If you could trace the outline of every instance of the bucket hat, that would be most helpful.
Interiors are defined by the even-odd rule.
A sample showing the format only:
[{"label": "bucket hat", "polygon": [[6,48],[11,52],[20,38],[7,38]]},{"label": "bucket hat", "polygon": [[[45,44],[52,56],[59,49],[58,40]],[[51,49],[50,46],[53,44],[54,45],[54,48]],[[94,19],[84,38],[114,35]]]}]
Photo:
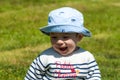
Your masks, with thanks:
[{"label": "bucket hat", "polygon": [[52,32],[63,33],[78,33],[82,34],[87,37],[90,37],[91,36],[91,32],[89,30],[84,27],[84,23],[83,14],[77,10],[73,8],[69,7],[61,7],[63,8],[59,8],[51,11],[48,16],[48,25],[41,28],[40,27],[40,31],[44,33],[45,34],[50,35],[48,34]]}]

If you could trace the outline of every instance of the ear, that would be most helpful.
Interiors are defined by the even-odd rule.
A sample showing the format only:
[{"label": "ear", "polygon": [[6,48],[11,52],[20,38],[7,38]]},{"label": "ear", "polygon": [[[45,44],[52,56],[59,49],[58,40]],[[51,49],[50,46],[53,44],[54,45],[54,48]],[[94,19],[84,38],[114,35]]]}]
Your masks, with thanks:
[{"label": "ear", "polygon": [[81,34],[77,34],[77,41],[81,41],[81,40],[83,37],[83,35]]}]

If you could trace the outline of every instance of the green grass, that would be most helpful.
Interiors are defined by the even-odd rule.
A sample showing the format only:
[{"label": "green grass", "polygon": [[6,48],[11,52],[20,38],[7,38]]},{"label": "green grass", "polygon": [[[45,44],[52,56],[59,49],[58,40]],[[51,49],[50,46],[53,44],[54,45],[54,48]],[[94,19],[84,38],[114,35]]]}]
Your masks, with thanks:
[{"label": "green grass", "polygon": [[85,26],[87,28],[92,32],[92,37],[90,38],[83,38],[83,39],[78,45],[89,51],[94,54],[95,57],[99,65],[101,71],[102,79],[103,80],[119,80],[120,78],[120,38],[119,34],[120,30],[119,25],[120,18],[119,14],[120,10],[120,1],[118,0],[73,0],[55,0],[57,1],[51,0],[28,0],[30,1],[24,0],[1,0],[0,3],[0,80],[23,80],[24,77],[27,70],[29,66],[33,60],[40,52],[49,47],[50,47],[49,37],[42,34],[39,30],[40,27],[47,25],[47,16],[49,12],[50,11],[56,8],[58,8],[64,6],[68,6],[73,7],[79,10],[84,14]]}]

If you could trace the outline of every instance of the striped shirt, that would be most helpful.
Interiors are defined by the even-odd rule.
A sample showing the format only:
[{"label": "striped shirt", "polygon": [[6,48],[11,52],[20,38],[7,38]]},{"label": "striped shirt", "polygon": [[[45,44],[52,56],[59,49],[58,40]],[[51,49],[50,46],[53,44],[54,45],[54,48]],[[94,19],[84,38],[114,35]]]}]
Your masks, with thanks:
[{"label": "striped shirt", "polygon": [[101,77],[98,65],[97,64],[94,57],[91,53],[80,48],[72,53],[71,55],[66,56],[62,56],[55,51],[54,50],[53,48],[50,48],[46,50],[39,55],[32,63],[24,79],[25,80],[101,80]]}]

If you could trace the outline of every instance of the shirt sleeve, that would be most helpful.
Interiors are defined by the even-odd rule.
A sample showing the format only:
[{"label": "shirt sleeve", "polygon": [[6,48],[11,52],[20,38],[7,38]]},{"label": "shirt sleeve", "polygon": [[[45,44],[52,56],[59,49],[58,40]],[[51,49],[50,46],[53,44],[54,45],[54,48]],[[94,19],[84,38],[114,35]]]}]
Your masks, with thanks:
[{"label": "shirt sleeve", "polygon": [[39,57],[37,57],[32,63],[24,79],[25,80],[43,80],[43,76],[45,79],[45,67],[43,63],[42,62],[41,58]]},{"label": "shirt sleeve", "polygon": [[88,72],[87,80],[101,80],[101,77],[99,68],[97,63],[93,55],[92,54],[88,56],[90,57],[87,59],[89,59],[88,64],[89,71]]}]

